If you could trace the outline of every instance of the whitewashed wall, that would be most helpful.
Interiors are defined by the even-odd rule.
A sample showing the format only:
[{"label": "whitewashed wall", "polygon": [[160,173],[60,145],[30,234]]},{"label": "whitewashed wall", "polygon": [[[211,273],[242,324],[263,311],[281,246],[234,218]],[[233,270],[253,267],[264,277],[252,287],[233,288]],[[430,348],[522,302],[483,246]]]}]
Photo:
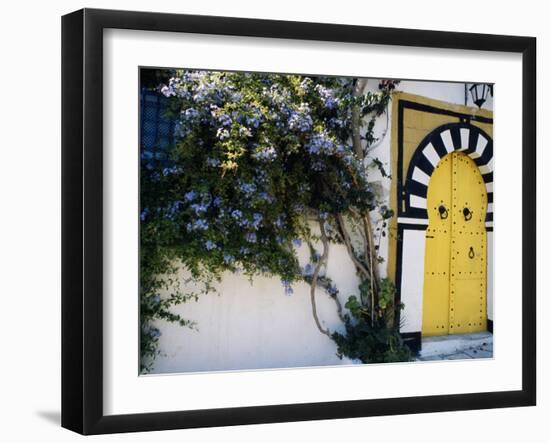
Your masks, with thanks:
[{"label": "whitewashed wall", "polygon": [[[350,360],[337,358],[335,343],[317,330],[313,320],[308,285],[304,283],[295,284],[293,296],[286,296],[279,279],[255,278],[252,285],[246,277],[227,274],[217,288],[219,295],[211,294],[202,296],[198,302],[189,302],[173,309],[183,317],[196,322],[198,331],[161,321],[156,324],[161,332],[160,343],[161,354],[155,361],[154,373],[272,368],[350,364]],[[419,236],[417,253],[403,261],[410,264],[402,291],[403,301],[406,306],[404,332],[421,330],[421,322],[424,231],[406,234]],[[340,292],[342,305],[350,294],[355,294],[358,282],[351,262],[343,245],[331,245],[327,275],[333,279]],[[464,84],[435,83],[404,81],[399,84],[399,90],[457,104],[464,105]],[[390,107],[388,116],[379,117],[374,131],[381,139],[371,155],[380,159],[390,173],[390,123],[392,119]],[[332,331],[344,329],[337,316],[335,302],[320,288],[316,296],[319,316],[324,326]],[[381,238],[379,253],[386,260],[380,267],[381,275],[385,277],[388,252],[388,236]],[[390,181],[379,174],[372,178],[378,181],[384,195],[389,199]],[[488,281],[488,315],[492,318],[492,283]],[[298,251],[303,265],[307,260],[307,251],[304,246]],[[378,81],[370,80],[366,89],[377,90]],[[489,261],[488,279],[492,278],[491,259]],[[488,240],[489,252],[492,246],[492,233]],[[492,99],[485,107],[492,108]]]}]

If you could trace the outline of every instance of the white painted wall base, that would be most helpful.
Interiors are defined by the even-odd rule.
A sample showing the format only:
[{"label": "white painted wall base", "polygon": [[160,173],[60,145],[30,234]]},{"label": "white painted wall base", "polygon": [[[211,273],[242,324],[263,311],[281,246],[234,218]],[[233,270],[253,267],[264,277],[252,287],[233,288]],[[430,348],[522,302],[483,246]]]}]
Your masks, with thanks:
[{"label": "white painted wall base", "polygon": [[[335,343],[317,329],[313,319],[310,298],[310,286],[304,282],[293,285],[294,295],[286,296],[279,279],[264,277],[255,277],[252,283],[244,276],[226,273],[218,287],[219,294],[202,295],[198,302],[188,302],[172,309],[184,318],[197,322],[198,331],[163,321],[155,323],[161,332],[160,343],[161,354],[156,358],[153,373],[166,373],[200,371],[215,371],[272,368],[302,367],[350,364],[350,359],[339,359],[336,354],[337,349]],[[349,295],[356,293],[358,282],[354,268],[343,245],[331,245],[327,273],[334,281],[340,292],[340,300],[343,305]],[[318,314],[323,326],[332,331],[343,332],[343,325],[337,315],[336,304],[322,289],[317,289],[316,296]],[[306,246],[302,246],[297,252],[303,263],[308,255]],[[185,278],[183,269],[179,276]]]}]

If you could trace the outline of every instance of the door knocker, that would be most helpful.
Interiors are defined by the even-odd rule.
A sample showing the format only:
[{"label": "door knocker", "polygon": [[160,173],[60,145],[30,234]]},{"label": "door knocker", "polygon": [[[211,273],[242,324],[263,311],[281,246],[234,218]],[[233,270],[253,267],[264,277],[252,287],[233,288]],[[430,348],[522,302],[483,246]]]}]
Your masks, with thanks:
[{"label": "door knocker", "polygon": [[463,212],[464,217],[465,221],[469,221],[472,217],[473,215],[473,211],[471,211],[468,207],[464,207],[462,212]]},{"label": "door knocker", "polygon": [[470,247],[468,255],[470,259],[473,259],[475,257],[475,253],[473,247]]},{"label": "door knocker", "polygon": [[448,211],[446,207],[444,205],[440,205],[438,209],[439,215],[442,220],[445,219],[447,219],[448,215]]}]

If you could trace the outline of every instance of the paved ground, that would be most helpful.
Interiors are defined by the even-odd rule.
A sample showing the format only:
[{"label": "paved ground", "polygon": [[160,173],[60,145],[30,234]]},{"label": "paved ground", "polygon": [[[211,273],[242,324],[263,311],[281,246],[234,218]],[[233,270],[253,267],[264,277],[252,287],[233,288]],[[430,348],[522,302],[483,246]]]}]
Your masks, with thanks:
[{"label": "paved ground", "polygon": [[431,352],[425,353],[421,352],[417,360],[422,361],[447,360],[461,360],[466,359],[489,358],[493,358],[493,339],[492,334],[488,334],[484,337],[479,334],[476,336],[472,335],[470,336],[466,335],[458,342],[459,346],[440,346],[441,352],[437,352],[437,346],[434,350],[433,346]]}]

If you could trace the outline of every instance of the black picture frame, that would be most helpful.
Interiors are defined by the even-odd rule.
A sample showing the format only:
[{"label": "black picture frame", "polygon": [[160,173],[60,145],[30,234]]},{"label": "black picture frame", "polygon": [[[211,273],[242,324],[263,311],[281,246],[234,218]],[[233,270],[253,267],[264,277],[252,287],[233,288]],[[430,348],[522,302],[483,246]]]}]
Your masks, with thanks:
[{"label": "black picture frame", "polygon": [[[536,38],[525,37],[386,28],[158,13],[84,9],[63,16],[62,21],[62,426],[83,434],[93,434],[296,421],[524,406],[536,405],[536,75]],[[522,142],[522,182],[523,186],[522,221],[522,390],[513,391],[311,403],[120,415],[103,415],[103,341],[102,337],[103,229],[103,152],[102,148],[103,126],[103,30],[107,28],[294,39],[432,48],[498,51],[522,54],[523,75]]]}]

